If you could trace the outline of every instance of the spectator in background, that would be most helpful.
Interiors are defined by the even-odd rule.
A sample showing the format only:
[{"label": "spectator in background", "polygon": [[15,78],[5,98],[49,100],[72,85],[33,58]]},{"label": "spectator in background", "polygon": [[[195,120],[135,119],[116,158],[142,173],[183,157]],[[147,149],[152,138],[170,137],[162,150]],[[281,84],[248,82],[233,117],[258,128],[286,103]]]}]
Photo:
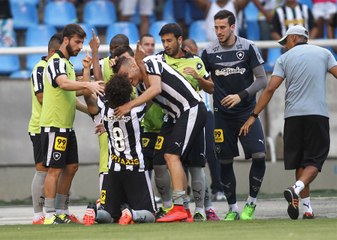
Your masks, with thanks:
[{"label": "spectator in background", "polygon": [[[198,0],[172,0],[173,4],[173,8],[174,18],[181,28],[182,28],[184,36],[182,37],[186,38],[188,35],[188,30],[187,25],[188,25],[186,17],[187,13],[191,14],[190,15],[191,21],[201,20],[205,19],[205,14],[202,9],[198,4]],[[190,9],[190,11],[188,11],[188,6]]]},{"label": "spectator in background", "polygon": [[296,25],[300,25],[304,27],[309,30],[310,38],[316,38],[317,33],[317,29],[316,29],[313,15],[310,9],[307,5],[299,3],[295,0],[285,0],[285,3],[276,9],[272,20],[271,29],[271,33],[272,39],[277,40],[281,39],[282,36],[284,36],[289,27]]},{"label": "spectator in background", "polygon": [[155,41],[154,37],[150,34],[145,34],[141,36],[140,40],[140,44],[143,49],[144,49],[145,53],[146,56],[153,55],[155,51]]},{"label": "spectator in background", "polygon": [[225,9],[231,11],[234,15],[237,20],[236,28],[235,29],[235,33],[236,35],[240,35],[240,27],[241,29],[243,19],[242,18],[242,11],[246,6],[249,2],[249,0],[245,0],[241,1],[237,0],[217,0],[213,2],[212,2],[208,0],[196,0],[197,4],[202,10],[203,8],[206,15],[206,25],[207,33],[206,31],[208,41],[212,41],[217,39],[217,37],[214,30],[214,15],[219,11]]},{"label": "spectator in background", "polygon": [[10,2],[9,0],[0,0],[0,47],[8,47],[15,46],[15,36],[13,24],[13,20],[11,11]]},{"label": "spectator in background", "polygon": [[[150,16],[154,14],[154,0],[120,0],[119,7],[121,12],[120,21],[129,21],[132,16],[136,14],[136,10],[137,11],[140,11],[140,35],[142,35],[147,34],[149,30],[150,20]],[[137,6],[139,6],[139,10],[137,8]]]}]

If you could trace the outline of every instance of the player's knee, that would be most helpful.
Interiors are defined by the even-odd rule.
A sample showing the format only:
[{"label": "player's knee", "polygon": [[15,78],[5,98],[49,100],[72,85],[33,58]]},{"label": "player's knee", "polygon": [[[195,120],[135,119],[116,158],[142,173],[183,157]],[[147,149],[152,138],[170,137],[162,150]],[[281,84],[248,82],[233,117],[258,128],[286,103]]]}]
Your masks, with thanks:
[{"label": "player's knee", "polygon": [[258,153],[253,153],[252,156],[253,161],[265,161],[266,156],[265,152],[256,152]]}]

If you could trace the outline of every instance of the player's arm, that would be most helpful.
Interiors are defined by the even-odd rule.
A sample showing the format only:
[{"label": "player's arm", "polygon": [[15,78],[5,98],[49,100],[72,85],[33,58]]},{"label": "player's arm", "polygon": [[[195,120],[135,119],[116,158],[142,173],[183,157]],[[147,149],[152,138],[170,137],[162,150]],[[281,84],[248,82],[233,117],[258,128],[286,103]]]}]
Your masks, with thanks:
[{"label": "player's arm", "polygon": [[184,73],[190,75],[195,79],[197,80],[201,89],[210,94],[213,94],[214,90],[214,84],[210,77],[207,79],[206,79],[203,77],[198,75],[198,74],[194,69],[190,67],[185,67],[183,71]]},{"label": "player's arm", "polygon": [[331,73],[335,78],[337,78],[337,65],[333,67],[328,70],[330,74]]},{"label": "player's arm", "polygon": [[273,75],[270,80],[267,86],[262,93],[251,115],[245,123],[241,128],[239,134],[240,135],[244,135],[245,137],[248,133],[251,126],[253,125],[257,118],[259,113],[266,107],[273,95],[276,90],[281,84],[283,81],[285,79],[279,76]]},{"label": "player's arm", "polygon": [[150,85],[147,72],[146,71],[145,65],[143,61],[143,60],[145,57],[145,52],[142,46],[141,46],[139,41],[138,40],[135,55],[135,59],[136,63],[138,66],[140,70],[144,84],[146,84],[145,85],[147,89]]},{"label": "player's arm", "polygon": [[156,75],[149,75],[148,78],[150,85],[142,94],[131,101],[121,106],[117,107],[114,111],[116,116],[122,116],[126,114],[131,111],[131,109],[140,105],[148,102],[156,96],[161,93],[162,89],[161,88],[161,80],[160,76]]},{"label": "player's arm", "polygon": [[92,29],[92,38],[89,43],[92,53],[92,57],[93,71],[94,77],[96,81],[99,80],[103,80],[103,76],[101,68],[99,63],[98,50],[100,45],[100,41],[98,37],[98,36],[95,35],[94,29]]}]

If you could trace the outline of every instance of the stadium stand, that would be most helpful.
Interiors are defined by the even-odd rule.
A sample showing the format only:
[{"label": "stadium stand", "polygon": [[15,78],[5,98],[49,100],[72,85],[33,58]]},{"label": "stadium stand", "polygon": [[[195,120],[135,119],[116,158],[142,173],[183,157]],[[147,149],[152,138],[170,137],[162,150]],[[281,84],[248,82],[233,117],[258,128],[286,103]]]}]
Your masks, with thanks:
[{"label": "stadium stand", "polygon": [[108,45],[110,41],[113,36],[120,33],[123,34],[125,34],[129,39],[130,44],[136,44],[139,39],[140,39],[137,26],[135,23],[131,22],[116,22],[111,24],[110,24],[107,29],[106,36],[106,42]]},{"label": "stadium stand", "polygon": [[39,20],[38,14],[38,10],[35,4],[29,2],[19,1],[11,1],[11,9],[13,17],[14,25],[14,29],[17,30],[26,30],[29,26],[33,25],[37,25]]},{"label": "stadium stand", "polygon": [[71,2],[63,1],[50,1],[52,2],[48,2],[44,8],[44,23],[50,25],[51,25],[57,28],[61,28],[70,23],[75,23],[78,21],[77,16],[76,8],[75,7]]},{"label": "stadium stand", "polygon": [[206,31],[206,25],[204,20],[197,20],[199,21],[195,21],[190,25],[189,32],[189,38],[194,40],[197,42],[207,42],[207,37],[205,33]]},{"label": "stadium stand", "polygon": [[161,43],[161,39],[159,35],[158,35],[161,29],[165,24],[169,23],[169,22],[162,20],[161,21],[157,21],[151,24],[149,29],[149,33],[154,37],[156,43]]},{"label": "stadium stand", "polygon": [[244,10],[245,15],[246,19],[246,28],[247,38],[254,41],[255,40],[260,40],[260,32],[258,20],[258,16],[259,12],[257,8],[253,2],[250,2],[246,7]]},{"label": "stadium stand", "polygon": [[99,0],[97,1],[89,1],[85,3],[83,11],[83,22],[91,25],[97,27],[102,27],[106,28],[107,27],[111,24],[117,21],[116,9],[113,3],[109,1]]}]

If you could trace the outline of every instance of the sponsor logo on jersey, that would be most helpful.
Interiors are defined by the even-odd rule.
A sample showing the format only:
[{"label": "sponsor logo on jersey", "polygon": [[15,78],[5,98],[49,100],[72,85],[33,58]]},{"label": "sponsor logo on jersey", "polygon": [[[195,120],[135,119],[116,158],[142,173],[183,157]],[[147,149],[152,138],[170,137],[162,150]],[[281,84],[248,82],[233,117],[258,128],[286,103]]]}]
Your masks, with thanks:
[{"label": "sponsor logo on jersey", "polygon": [[222,129],[214,129],[214,133],[215,143],[219,143],[224,142],[224,134]]},{"label": "sponsor logo on jersey", "polygon": [[164,137],[162,136],[157,136],[157,138],[155,146],[155,150],[161,150],[164,142]]},{"label": "sponsor logo on jersey", "polygon": [[246,69],[244,68],[239,68],[238,66],[235,68],[223,68],[219,70],[218,68],[215,72],[216,77],[217,76],[222,76],[220,75],[227,76],[234,74],[241,74],[241,75],[245,73]]},{"label": "sponsor logo on jersey", "polygon": [[148,138],[142,138],[142,147],[145,147],[143,148],[147,147],[150,141],[150,139]]},{"label": "sponsor logo on jersey", "polygon": [[125,122],[127,122],[131,120],[131,117],[129,116],[116,116],[112,115],[114,116],[106,116],[104,117],[104,121],[108,121],[112,122],[121,121],[121,120]]},{"label": "sponsor logo on jersey", "polygon": [[101,204],[105,204],[106,202],[106,190],[101,190],[100,198],[100,202]]},{"label": "sponsor logo on jersey", "polygon": [[65,151],[67,146],[67,138],[59,136],[58,135],[55,139],[54,145],[54,149],[60,151]]},{"label": "sponsor logo on jersey", "polygon": [[138,158],[134,159],[128,159],[112,154],[111,157],[112,161],[113,161],[120,164],[125,165],[139,165],[139,160]]}]

